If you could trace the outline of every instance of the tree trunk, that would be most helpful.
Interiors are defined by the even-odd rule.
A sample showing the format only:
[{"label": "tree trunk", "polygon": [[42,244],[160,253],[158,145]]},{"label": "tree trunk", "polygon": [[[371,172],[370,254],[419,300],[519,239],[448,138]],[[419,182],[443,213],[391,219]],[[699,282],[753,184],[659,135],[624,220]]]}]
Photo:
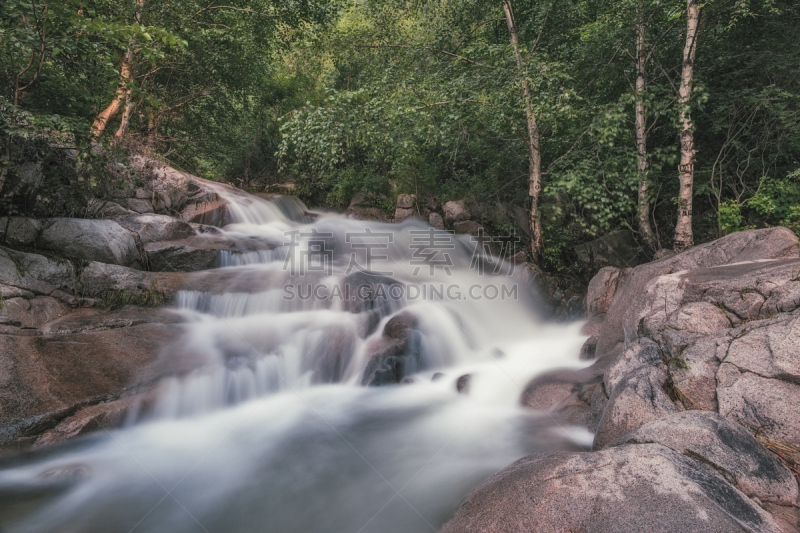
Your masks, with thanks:
[{"label": "tree trunk", "polygon": [[131,97],[130,90],[128,90],[126,96],[125,102],[125,106],[119,127],[115,133],[115,138],[120,138],[125,134],[134,106]]},{"label": "tree trunk", "polygon": [[692,214],[693,183],[695,155],[693,129],[694,125],[691,118],[690,107],[693,84],[693,69],[696,52],[699,21],[699,13],[698,0],[687,0],[687,30],[683,58],[679,95],[681,133],[680,134],[680,154],[679,175],[680,187],[678,209],[678,217],[675,232],[674,245],[675,251],[681,251],[693,246]]},{"label": "tree trunk", "polygon": [[647,130],[647,119],[645,103],[647,55],[645,49],[646,26],[642,18],[641,9],[639,9],[639,19],[637,23],[636,48],[636,69],[637,73],[636,82],[635,124],[637,153],[637,168],[639,176],[638,207],[638,227],[646,246],[653,250],[658,249],[658,243],[650,223],[650,210],[648,192]]},{"label": "tree trunk", "polygon": [[530,90],[520,50],[517,29],[514,21],[513,12],[510,0],[503,0],[503,6],[508,27],[512,46],[517,67],[525,108],[528,135],[529,159],[529,194],[531,201],[530,213],[531,247],[533,261],[536,262],[540,260],[543,248],[541,214],[539,207],[542,185],[541,167],[540,134],[530,98]]},{"label": "tree trunk", "polygon": [[108,124],[117,114],[124,103],[126,103],[130,95],[130,91],[129,84],[132,79],[133,69],[133,52],[130,48],[124,55],[121,63],[120,82],[117,88],[112,102],[102,111],[98,115],[93,123],[92,130],[94,136],[99,138],[104,132]]}]

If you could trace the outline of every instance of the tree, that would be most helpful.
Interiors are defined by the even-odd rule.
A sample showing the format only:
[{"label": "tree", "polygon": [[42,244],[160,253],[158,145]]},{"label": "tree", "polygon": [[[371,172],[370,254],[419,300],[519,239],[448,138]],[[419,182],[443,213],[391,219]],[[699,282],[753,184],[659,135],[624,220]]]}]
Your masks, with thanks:
[{"label": "tree", "polygon": [[693,205],[695,160],[694,126],[691,115],[691,101],[694,78],[694,65],[696,54],[699,29],[699,9],[698,0],[687,0],[686,18],[687,22],[679,89],[680,121],[680,162],[678,168],[679,174],[680,190],[678,198],[678,215],[673,246],[676,251],[681,251],[694,245],[694,238],[692,226],[692,209]]},{"label": "tree", "polygon": [[658,243],[650,222],[650,200],[648,192],[647,114],[646,105],[647,67],[650,56],[647,50],[647,22],[641,0],[636,7],[636,27],[635,31],[636,47],[635,57],[636,65],[635,100],[635,122],[637,157],[637,168],[639,175],[638,206],[637,213],[638,228],[645,243],[652,250],[658,248]]},{"label": "tree", "polygon": [[531,247],[532,258],[536,263],[540,260],[543,246],[541,222],[541,215],[539,208],[542,186],[541,151],[541,140],[535,112],[532,106],[528,77],[520,50],[519,38],[510,0],[503,0],[503,8],[510,36],[510,40],[518,73],[526,119],[526,124],[528,136],[527,141],[529,152],[529,187],[530,209]]}]

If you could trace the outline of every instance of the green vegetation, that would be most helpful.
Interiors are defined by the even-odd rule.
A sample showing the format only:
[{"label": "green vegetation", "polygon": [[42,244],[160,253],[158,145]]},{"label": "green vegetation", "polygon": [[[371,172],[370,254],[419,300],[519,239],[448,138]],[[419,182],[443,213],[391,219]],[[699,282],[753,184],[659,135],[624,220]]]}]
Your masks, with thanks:
[{"label": "green vegetation", "polygon": [[127,305],[132,305],[154,307],[162,306],[167,302],[167,298],[161,290],[156,287],[134,293],[126,290],[109,290],[103,291],[100,296],[100,304],[103,309],[112,310],[117,310]]},{"label": "green vegetation", "polygon": [[708,240],[742,229],[782,224],[800,232],[800,8],[793,0],[562,0],[395,0],[311,1],[242,0],[219,2],[132,0],[121,2],[74,0],[21,2],[9,0],[0,16],[0,59],[2,63],[0,211],[29,211],[42,203],[25,196],[24,162],[35,160],[48,169],[64,168],[63,159],[78,160],[77,170],[56,172],[51,191],[36,194],[62,206],[115,185],[102,151],[89,149],[93,138],[110,147],[156,154],[174,165],[202,176],[260,190],[292,180],[302,198],[313,205],[343,208],[361,191],[373,206],[391,214],[396,194],[410,193],[439,200],[468,199],[490,207],[499,202],[528,210],[534,227],[528,252],[546,270],[567,272],[575,263],[573,246],[616,230],[631,229],[646,253]]}]

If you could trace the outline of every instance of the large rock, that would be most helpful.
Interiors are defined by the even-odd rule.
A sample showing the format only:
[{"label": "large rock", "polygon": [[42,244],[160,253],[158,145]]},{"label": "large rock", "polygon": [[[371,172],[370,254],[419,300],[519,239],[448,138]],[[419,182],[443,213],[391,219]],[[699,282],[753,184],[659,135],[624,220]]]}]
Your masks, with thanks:
[{"label": "large rock", "polygon": [[471,220],[462,221],[453,223],[453,229],[456,234],[466,234],[474,236],[478,236],[483,229],[483,227],[477,222]]},{"label": "large rock", "polygon": [[429,224],[433,227],[442,230],[445,228],[444,224],[444,220],[440,214],[433,212],[429,214]]},{"label": "large rock", "polygon": [[768,451],[740,425],[732,422],[718,414],[698,411],[688,411],[668,416],[647,424],[613,442],[608,446],[617,446],[633,443],[641,444],[654,443],[662,445],[696,460],[714,473],[719,473],[739,490],[750,497],[757,497],[760,501],[792,506],[800,503],[800,492],[797,481],[791,471],[774,455]]},{"label": "large rock", "polygon": [[137,213],[143,214],[150,213],[154,213],[152,202],[146,199],[132,198],[128,198],[125,203],[128,209]]},{"label": "large rock", "polygon": [[647,423],[679,411],[664,391],[664,384],[666,380],[666,373],[657,368],[644,366],[626,375],[610,394],[609,398],[599,422],[593,445],[595,449],[601,448],[615,439]]},{"label": "large rock", "polygon": [[72,307],[60,300],[49,296],[36,296],[30,299],[19,297],[5,299],[0,309],[0,323],[26,329],[36,329],[49,322],[67,314],[71,311]]},{"label": "large rock", "polygon": [[416,200],[416,195],[412,194],[402,194],[397,196],[396,207],[403,209],[411,209],[414,207]]},{"label": "large rock", "polygon": [[781,528],[774,518],[720,475],[688,457],[659,444],[623,445],[594,453],[551,452],[531,455],[516,462],[488,479],[470,494],[451,520],[442,529],[442,533],[483,532],[524,533],[535,531],[642,531],[671,533],[677,531],[730,532],[780,532]]},{"label": "large rock", "polygon": [[32,246],[35,242],[41,230],[41,222],[35,219],[22,217],[0,217],[0,241],[13,246]]},{"label": "large rock", "polygon": [[467,220],[471,218],[471,214],[464,201],[450,201],[443,204],[444,220],[448,225],[452,225],[453,223]]},{"label": "large rock", "polygon": [[135,214],[136,212],[126,208],[116,202],[105,200],[90,199],[87,206],[87,213],[92,218],[110,218],[126,216]]},{"label": "large rock", "polygon": [[746,423],[756,430],[787,443],[800,443],[800,387],[796,382],[763,377],[740,369],[734,365],[723,362],[720,366],[717,376],[718,385],[716,389],[720,412]]},{"label": "large rock", "polygon": [[184,240],[179,241],[156,242],[145,245],[149,269],[153,271],[166,272],[193,272],[212,268],[219,263],[219,249],[203,247],[197,247]]},{"label": "large rock", "polygon": [[168,241],[188,238],[195,235],[195,231],[191,225],[178,219],[166,215],[148,214],[142,214],[118,219],[117,222],[123,227],[137,234],[142,244],[158,241]]},{"label": "large rock", "polygon": [[[274,249],[275,245],[265,239],[251,238],[234,238],[223,235],[202,234],[197,236],[178,240],[151,242],[144,245],[148,268],[153,271],[168,272],[193,272],[231,263],[237,255],[258,252],[264,252]],[[223,262],[223,254],[231,261],[227,263]]]},{"label": "large rock", "polygon": [[604,316],[610,307],[617,289],[617,285],[619,281],[621,272],[619,268],[609,266],[601,269],[591,280],[588,286],[586,299],[587,305],[587,312],[589,319]]},{"label": "large rock", "polygon": [[[641,292],[631,297],[622,325],[626,335],[626,348],[605,371],[606,388],[612,397],[619,382],[630,374],[654,368],[666,375],[659,382],[680,408],[713,410],[742,422],[776,439],[788,442],[800,442],[800,420],[792,414],[800,408],[800,337],[796,333],[800,312],[799,259],[778,259],[765,261],[752,261],[666,274],[651,280]],[[617,428],[611,434],[617,434],[625,428]],[[599,344],[603,342],[604,325]],[[608,442],[606,435],[599,443]]]},{"label": "large rock", "polygon": [[34,443],[34,447],[50,446],[94,431],[115,429],[123,424],[126,417],[139,399],[135,394],[115,400],[106,401],[84,408],[61,421],[53,428],[46,431],[37,437]]},{"label": "large rock", "polygon": [[375,386],[400,383],[404,377],[422,370],[421,365],[421,341],[418,329],[418,318],[409,312],[405,311],[393,317],[386,323],[381,337],[366,348],[368,361],[362,376],[362,385]]},{"label": "large rock", "polygon": [[[601,314],[613,271],[603,271],[593,282],[592,296],[588,298],[595,321],[603,320],[595,346],[600,358],[593,368],[602,375],[603,386],[596,388],[590,402],[592,413],[588,425],[596,430],[594,449],[632,442],[658,442],[696,459],[709,470],[720,474],[774,515],[785,531],[796,531],[800,525],[796,483],[784,466],[747,435],[747,431],[791,462],[800,460],[800,454],[793,452],[800,437],[800,339],[797,326],[800,319],[800,263],[797,238],[784,227],[743,232],[620,273],[608,312]],[[693,411],[676,415],[678,410],[703,410],[709,413]]]},{"label": "large rock", "polygon": [[38,295],[49,295],[58,290],[62,291],[73,292],[78,288],[79,278],[76,267],[68,261],[56,261],[37,254],[25,253],[0,247],[0,283],[10,288],[3,290],[11,293],[11,287]]},{"label": "large rock", "polygon": [[55,218],[43,221],[43,229],[37,240],[37,246],[43,249],[53,251],[67,256],[81,259],[125,266],[132,266],[138,264],[139,257],[134,239],[130,232],[125,229],[116,222],[111,220],[98,220],[63,218]]},{"label": "large rock", "polygon": [[180,214],[182,220],[186,222],[202,224],[221,227],[227,224],[228,220],[228,208],[229,202],[214,194],[209,194],[190,203],[184,207]]},{"label": "large rock", "polygon": [[613,352],[620,353],[622,344],[628,336],[634,335],[638,324],[637,317],[644,309],[653,306],[652,302],[643,302],[642,297],[650,281],[657,277],[689,270],[700,269],[749,261],[800,257],[800,248],[797,237],[787,228],[771,228],[758,230],[750,230],[732,234],[715,241],[694,247],[682,253],[657,261],[626,270],[622,273],[612,302],[608,310],[597,347],[598,358]]},{"label": "large rock", "polygon": [[130,327],[121,327],[69,334],[34,336],[0,335],[0,429],[0,449],[11,449],[31,444],[42,432],[55,427],[64,419],[91,405],[116,398],[123,394],[156,358],[164,344],[179,333],[177,326],[147,323]]},{"label": "large rock", "polygon": [[222,226],[230,222],[228,210],[229,202],[220,196],[220,191],[229,190],[233,191],[233,187],[208,181],[172,168],[159,161],[142,156],[132,156],[131,162],[134,169],[142,175],[147,182],[146,186],[135,191],[135,198],[128,200],[129,205],[137,211],[143,213],[155,211],[160,214],[173,214],[179,217],[185,222],[199,223],[215,226]]}]

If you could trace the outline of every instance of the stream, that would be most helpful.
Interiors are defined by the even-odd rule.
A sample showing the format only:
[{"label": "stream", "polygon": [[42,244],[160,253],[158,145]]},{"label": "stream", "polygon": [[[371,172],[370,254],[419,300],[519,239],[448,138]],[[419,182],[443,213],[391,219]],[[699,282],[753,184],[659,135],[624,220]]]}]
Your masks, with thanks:
[{"label": "stream", "polygon": [[218,193],[231,203],[223,232],[229,238],[271,243],[267,250],[237,254],[224,252],[220,264],[239,280],[234,291],[180,291],[172,306],[185,319],[182,338],[165,348],[159,363],[170,369],[149,400],[131,409],[125,427],[0,461],[0,531],[7,533],[148,532],[362,532],[389,533],[437,531],[474,486],[517,459],[536,451],[578,448],[592,442],[589,433],[518,405],[522,391],[531,379],[549,370],[588,366],[578,356],[583,340],[579,325],[549,322],[518,268],[494,258],[469,238],[433,229],[417,220],[392,225],[356,220],[330,212],[312,218],[297,199],[278,196],[266,199],[220,187]]}]

